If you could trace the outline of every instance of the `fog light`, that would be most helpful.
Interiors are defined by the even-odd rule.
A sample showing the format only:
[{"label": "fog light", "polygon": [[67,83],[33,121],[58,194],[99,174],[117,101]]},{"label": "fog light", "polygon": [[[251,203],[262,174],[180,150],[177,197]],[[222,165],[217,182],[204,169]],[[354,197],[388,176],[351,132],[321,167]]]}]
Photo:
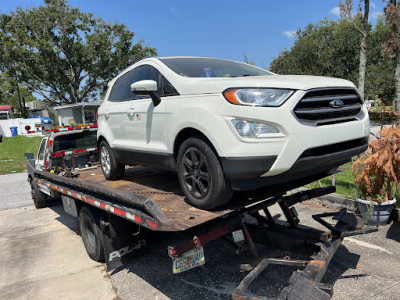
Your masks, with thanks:
[{"label": "fog light", "polygon": [[257,123],[249,121],[243,120],[232,120],[232,122],[240,136],[248,138],[256,138],[260,136],[260,135],[272,133],[279,133],[279,130],[275,127],[271,125],[262,123]]}]

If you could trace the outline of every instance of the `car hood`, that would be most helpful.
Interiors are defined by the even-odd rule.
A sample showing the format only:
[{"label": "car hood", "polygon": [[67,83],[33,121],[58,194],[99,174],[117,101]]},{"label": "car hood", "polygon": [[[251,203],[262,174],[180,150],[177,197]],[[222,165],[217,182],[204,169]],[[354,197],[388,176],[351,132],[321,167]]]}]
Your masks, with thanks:
[{"label": "car hood", "polygon": [[278,88],[300,90],[307,90],[316,88],[335,87],[350,87],[355,88],[354,84],[347,80],[337,78],[317,76],[297,75],[270,75],[268,76],[236,77],[237,78],[193,78],[183,77],[178,86],[178,90],[180,94],[207,94],[220,93],[229,88]]}]

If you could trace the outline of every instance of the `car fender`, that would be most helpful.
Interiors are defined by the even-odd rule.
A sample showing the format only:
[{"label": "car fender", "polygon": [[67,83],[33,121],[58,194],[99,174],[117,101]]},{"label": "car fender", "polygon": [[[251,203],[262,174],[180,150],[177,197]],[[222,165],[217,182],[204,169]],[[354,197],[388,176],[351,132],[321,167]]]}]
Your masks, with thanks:
[{"label": "car fender", "polygon": [[[184,116],[184,120],[179,121],[179,126],[174,127],[169,129],[169,138],[168,149],[170,153],[174,153],[174,146],[177,138],[180,132],[186,129],[194,129],[198,131],[204,135],[211,143],[217,152],[218,156],[223,156],[223,149],[217,139],[217,134],[211,132],[211,128],[220,128],[222,123],[222,126],[226,126],[225,122],[218,121],[218,118],[214,115],[208,110],[204,110],[200,108],[196,109],[196,113],[194,116],[191,108],[179,111],[180,116]],[[223,133],[227,131],[222,130]]]}]

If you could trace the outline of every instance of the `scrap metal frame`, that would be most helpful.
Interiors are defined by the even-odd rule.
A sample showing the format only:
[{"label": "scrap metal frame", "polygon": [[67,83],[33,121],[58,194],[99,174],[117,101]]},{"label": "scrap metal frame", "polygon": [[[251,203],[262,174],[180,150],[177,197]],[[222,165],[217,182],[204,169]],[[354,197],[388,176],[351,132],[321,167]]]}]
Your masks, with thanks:
[{"label": "scrap metal frame", "polygon": [[[174,260],[187,252],[218,238],[222,238],[235,248],[237,253],[244,252],[250,255],[254,259],[253,263],[240,266],[242,270],[250,271],[238,286],[232,296],[236,300],[253,300],[258,299],[263,300],[282,299],[301,300],[299,299],[324,300],[331,299],[333,292],[333,286],[321,282],[330,262],[346,236],[357,235],[377,231],[376,227],[361,228],[365,225],[362,220],[345,210],[316,215],[312,217],[328,229],[328,232],[299,226],[299,220],[294,205],[309,199],[331,193],[335,191],[335,187],[329,187],[300,192],[287,196],[277,196],[267,202],[263,202],[239,210],[236,216],[231,217],[224,221],[211,226],[207,232],[188,241],[168,247],[168,254]],[[247,291],[251,283],[269,266],[273,264],[296,267],[303,269],[293,272],[289,280],[289,286],[284,288],[278,296],[273,298],[261,296],[250,295]],[[274,257],[282,250],[287,250],[295,252],[310,252],[314,253],[311,260],[302,260],[280,259]],[[280,206],[289,226],[277,223],[267,208],[277,202]],[[233,242],[232,233],[238,230],[243,230],[244,241],[240,243]],[[268,255],[261,256],[257,250],[257,243],[271,248]],[[257,220],[258,225],[249,224],[242,221],[246,214],[251,216]],[[332,216],[334,220],[338,220],[337,224],[333,225],[323,219]]]}]

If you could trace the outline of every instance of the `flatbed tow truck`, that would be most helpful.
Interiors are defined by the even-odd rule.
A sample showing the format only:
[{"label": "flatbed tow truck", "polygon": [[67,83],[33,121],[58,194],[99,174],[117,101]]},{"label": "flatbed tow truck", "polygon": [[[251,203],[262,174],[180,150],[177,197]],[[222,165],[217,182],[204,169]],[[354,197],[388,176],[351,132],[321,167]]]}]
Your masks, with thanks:
[{"label": "flatbed tow truck", "polygon": [[[344,209],[336,213],[332,212],[311,216],[327,229],[324,231],[300,225],[294,205],[313,198],[335,192],[335,186],[302,191],[290,195],[274,194],[273,190],[242,194],[238,192],[229,204],[217,210],[208,211],[195,208],[186,203],[175,173],[156,169],[139,167],[128,167],[122,180],[106,181],[97,162],[92,162],[89,167],[77,171],[73,174],[66,172],[55,174],[49,171],[47,167],[40,169],[35,166],[35,159],[28,161],[29,180],[32,186],[33,198],[45,196],[61,197],[66,213],[79,218],[81,234],[86,249],[90,257],[98,261],[105,261],[109,271],[121,266],[129,257],[142,255],[148,248],[149,240],[156,235],[148,233],[157,231],[172,232],[188,231],[193,234],[193,238],[169,246],[167,251],[173,262],[173,273],[179,273],[201,265],[205,263],[203,246],[213,240],[221,238],[234,248],[237,254],[246,254],[252,262],[239,265],[241,270],[249,272],[232,295],[233,299],[330,299],[333,294],[333,286],[321,282],[331,260],[345,237],[377,231],[376,227],[364,226],[364,220]],[[289,280],[289,285],[283,289],[278,297],[272,298],[247,293],[249,285],[271,264],[299,267],[297,271],[293,272]],[[271,215],[269,207],[275,204],[279,205],[287,221],[287,225],[278,224]],[[294,260],[286,258],[278,258],[282,250],[309,254],[310,260]],[[62,156],[66,159],[74,160],[74,153],[85,152],[80,150],[71,150],[72,157]],[[52,157],[49,152],[48,159]]]}]

